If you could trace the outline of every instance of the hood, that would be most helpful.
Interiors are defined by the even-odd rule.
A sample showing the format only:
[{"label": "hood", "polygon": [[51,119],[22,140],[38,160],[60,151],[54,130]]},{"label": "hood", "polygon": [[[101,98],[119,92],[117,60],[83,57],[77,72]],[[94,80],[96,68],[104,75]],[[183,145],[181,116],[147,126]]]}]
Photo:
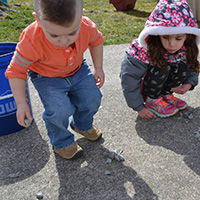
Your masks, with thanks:
[{"label": "hood", "polygon": [[198,27],[198,25],[194,15],[191,9],[186,0],[160,0],[159,2],[149,17],[145,24],[144,28],[140,34],[138,39],[140,44],[144,47],[146,48],[147,46],[148,35],[162,35],[183,34],[193,34],[197,36],[196,38],[197,44],[197,45],[200,44],[200,30]]}]

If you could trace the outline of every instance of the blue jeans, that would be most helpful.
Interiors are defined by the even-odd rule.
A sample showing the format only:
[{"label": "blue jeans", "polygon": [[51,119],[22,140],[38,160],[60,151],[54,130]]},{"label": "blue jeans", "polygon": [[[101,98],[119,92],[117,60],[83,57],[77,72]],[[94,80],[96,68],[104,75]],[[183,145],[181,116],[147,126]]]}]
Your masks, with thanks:
[{"label": "blue jeans", "polygon": [[101,103],[102,94],[99,89],[96,85],[93,75],[90,69],[85,60],[84,59],[81,68],[73,75],[65,78],[49,77],[45,77],[32,71],[29,71],[29,75],[34,86],[38,92],[42,102],[45,110],[43,114],[43,119],[44,119],[50,141],[54,148],[61,149],[71,145],[74,143],[74,134],[68,130],[69,121],[69,117],[71,117],[71,122],[74,127],[82,131],[86,131],[92,128],[93,121],[93,117],[98,110]]}]

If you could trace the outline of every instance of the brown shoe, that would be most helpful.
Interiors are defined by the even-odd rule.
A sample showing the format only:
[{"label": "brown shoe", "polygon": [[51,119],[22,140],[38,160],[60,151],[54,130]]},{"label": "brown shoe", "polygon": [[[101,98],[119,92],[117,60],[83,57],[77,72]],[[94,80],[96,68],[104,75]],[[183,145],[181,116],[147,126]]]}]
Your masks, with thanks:
[{"label": "brown shoe", "polygon": [[98,127],[92,126],[92,128],[86,131],[81,131],[75,128],[74,128],[72,124],[70,124],[71,129],[78,133],[82,135],[87,139],[91,141],[95,141],[99,140],[102,136],[102,135],[101,131],[97,128]]},{"label": "brown shoe", "polygon": [[53,148],[54,151],[62,157],[66,159],[76,159],[82,156],[83,155],[83,151],[81,147],[75,143],[73,143],[73,144],[65,148],[61,149],[57,149]]}]

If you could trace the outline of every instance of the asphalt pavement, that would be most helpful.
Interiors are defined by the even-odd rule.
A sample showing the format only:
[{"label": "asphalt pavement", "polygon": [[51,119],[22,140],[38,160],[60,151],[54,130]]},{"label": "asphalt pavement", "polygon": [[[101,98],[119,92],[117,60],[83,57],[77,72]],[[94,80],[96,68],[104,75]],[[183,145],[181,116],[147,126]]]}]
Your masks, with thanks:
[{"label": "asphalt pavement", "polygon": [[[104,69],[106,77],[105,83],[101,90],[103,95],[102,104],[98,112],[95,116],[94,124],[103,131],[103,138],[97,142],[91,142],[79,135],[75,133],[75,137],[78,144],[84,149],[84,156],[78,160],[72,161],[65,160],[54,153],[50,144],[42,116],[43,108],[37,93],[29,81],[29,87],[34,121],[31,126],[18,132],[0,137],[0,200],[34,200],[38,199],[51,200],[169,200],[200,200],[200,141],[195,137],[194,132],[198,130],[200,126],[200,87],[198,86],[193,90],[182,96],[189,106],[185,111],[180,112],[173,117],[164,119],[158,118],[150,120],[145,120],[139,117],[138,114],[127,106],[122,93],[119,76],[121,61],[129,44],[104,46]],[[85,56],[92,69],[92,62],[87,50]]]}]

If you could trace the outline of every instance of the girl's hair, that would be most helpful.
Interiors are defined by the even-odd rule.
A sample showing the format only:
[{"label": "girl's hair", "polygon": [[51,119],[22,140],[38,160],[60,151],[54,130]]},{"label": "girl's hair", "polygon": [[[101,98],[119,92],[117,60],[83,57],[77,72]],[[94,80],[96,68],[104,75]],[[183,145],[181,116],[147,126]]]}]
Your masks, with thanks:
[{"label": "girl's hair", "polygon": [[[159,67],[161,68],[166,66],[168,61],[165,57],[164,54],[165,56],[166,51],[162,45],[161,41],[159,36],[156,36],[150,35],[148,39],[147,44],[148,49],[150,58],[153,64],[155,64]],[[198,59],[199,50],[197,45],[196,42],[196,36],[192,34],[187,34],[187,36],[186,40],[184,44],[187,50],[186,58],[187,60],[187,64],[189,65],[189,69],[192,71],[199,73],[200,65]]]},{"label": "girl's hair", "polygon": [[76,0],[34,0],[34,5],[35,11],[37,15],[40,20],[46,20],[54,23],[60,25],[67,24],[71,24],[73,21],[75,17],[76,11]]}]

